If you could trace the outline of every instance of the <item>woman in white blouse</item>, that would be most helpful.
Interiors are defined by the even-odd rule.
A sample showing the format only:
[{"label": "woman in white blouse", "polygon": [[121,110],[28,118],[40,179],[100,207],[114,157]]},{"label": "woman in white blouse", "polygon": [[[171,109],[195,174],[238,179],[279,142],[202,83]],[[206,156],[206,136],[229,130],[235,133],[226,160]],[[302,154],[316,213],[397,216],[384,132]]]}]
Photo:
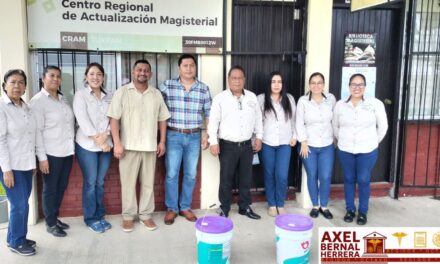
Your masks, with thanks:
[{"label": "woman in white blouse", "polygon": [[44,69],[42,77],[43,87],[31,100],[30,105],[32,110],[36,117],[38,127],[42,134],[44,147],[48,160],[48,165],[39,167],[43,175],[43,192],[42,196],[43,212],[45,216],[46,227],[47,232],[57,237],[64,237],[68,234],[64,231],[70,226],[58,220],[59,210],[67,185],[72,166],[74,151],[74,116],[71,108],[65,100],[60,90],[61,80],[61,69],[55,66],[48,66]]},{"label": "woman in white blouse", "polygon": [[301,144],[299,154],[307,173],[307,184],[309,193],[313,206],[310,212],[310,216],[314,218],[318,217],[320,211],[326,219],[332,219],[333,215],[327,207],[329,199],[332,171],[333,171],[334,155],[333,136],[332,123],[333,111],[336,101],[335,97],[329,93],[324,93],[325,79],[321,73],[315,72],[309,78],[309,92],[300,98],[298,102],[296,116],[296,129],[298,136],[298,140]]},{"label": "woman in white blouse", "polygon": [[272,72],[266,89],[264,94],[260,94],[257,98],[259,102],[263,118],[263,131],[262,148],[260,154],[263,168],[266,198],[268,203],[268,213],[271,217],[280,214],[286,214],[284,203],[288,186],[288,176],[291,152],[291,147],[295,146],[296,142],[295,123],[295,102],[293,96],[288,94],[283,85],[282,77],[280,72]]},{"label": "woman in white blouse", "polygon": [[42,145],[41,136],[37,128],[35,118],[25,102],[21,98],[26,89],[27,79],[25,74],[22,70],[16,69],[6,72],[2,86],[4,92],[0,100],[0,180],[6,192],[10,205],[10,212],[7,239],[7,244],[10,250],[19,254],[27,256],[35,254],[35,241],[27,239],[27,228],[29,208],[28,202],[32,187],[32,179],[36,164],[35,154],[37,153],[40,164],[47,163],[47,158]]},{"label": "woman in white blouse", "polygon": [[366,87],[366,80],[364,75],[360,74],[355,74],[350,77],[349,84],[350,95],[348,99],[343,99],[337,102],[334,111],[333,124],[334,134],[338,142],[338,147],[337,152],[344,175],[344,188],[347,212],[344,218],[344,222],[352,222],[356,212],[355,197],[356,183],[358,184],[359,194],[359,204],[357,222],[358,225],[363,225],[367,223],[367,219],[368,205],[370,193],[370,179],[372,170],[376,162],[378,155],[378,145],[386,135],[388,125],[386,113],[383,103],[379,99],[363,97]]},{"label": "woman in white blouse", "polygon": [[105,76],[104,69],[99,63],[90,63],[85,70],[85,88],[76,92],[73,103],[73,109],[79,127],[76,134],[76,144],[75,148],[77,157],[83,176],[83,197],[82,195],[84,220],[89,229],[95,232],[100,233],[111,228],[111,224],[105,220],[104,195],[104,180],[111,162],[111,151],[112,143],[110,135],[109,120],[106,114],[112,97],[111,93],[104,90],[104,80]]}]

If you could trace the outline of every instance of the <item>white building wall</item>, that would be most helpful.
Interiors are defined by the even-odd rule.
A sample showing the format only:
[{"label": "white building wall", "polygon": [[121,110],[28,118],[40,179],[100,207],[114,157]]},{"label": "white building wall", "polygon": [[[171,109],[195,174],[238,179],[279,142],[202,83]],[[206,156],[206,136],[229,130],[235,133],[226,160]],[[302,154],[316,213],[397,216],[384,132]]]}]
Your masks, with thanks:
[{"label": "white building wall", "polygon": [[[3,76],[9,69],[18,68],[22,69],[26,72],[28,79],[28,84],[32,83],[30,79],[31,75],[29,72],[29,51],[27,47],[27,31],[26,8],[26,1],[8,0],[1,0],[0,5],[0,66],[1,82],[3,82]],[[36,179],[34,176],[33,183],[33,189],[29,201],[30,205],[29,218],[29,224],[35,224],[38,219],[38,203],[36,191]],[[31,98],[29,91],[33,90],[28,85],[24,100],[27,101]]]}]

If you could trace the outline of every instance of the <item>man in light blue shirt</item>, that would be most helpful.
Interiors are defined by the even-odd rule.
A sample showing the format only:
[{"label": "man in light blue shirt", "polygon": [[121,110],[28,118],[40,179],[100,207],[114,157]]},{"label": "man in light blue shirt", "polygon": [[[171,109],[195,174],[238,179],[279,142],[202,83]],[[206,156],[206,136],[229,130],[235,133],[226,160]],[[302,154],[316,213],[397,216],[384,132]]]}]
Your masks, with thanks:
[{"label": "man in light blue shirt", "polygon": [[[208,86],[196,79],[196,62],[194,57],[189,54],[184,54],[178,59],[179,73],[179,78],[168,80],[159,86],[161,92],[168,107],[171,117],[167,122],[166,160],[165,203],[167,208],[167,212],[164,219],[165,224],[169,225],[173,224],[178,213],[183,216],[189,221],[196,221],[197,218],[191,210],[192,195],[196,179],[197,165],[199,158],[201,141],[203,149],[207,148],[207,135],[201,140],[201,129],[203,125],[203,117],[208,124],[211,102],[211,98]],[[180,202],[178,190],[179,174],[182,161],[183,160],[184,172],[180,197]]]}]

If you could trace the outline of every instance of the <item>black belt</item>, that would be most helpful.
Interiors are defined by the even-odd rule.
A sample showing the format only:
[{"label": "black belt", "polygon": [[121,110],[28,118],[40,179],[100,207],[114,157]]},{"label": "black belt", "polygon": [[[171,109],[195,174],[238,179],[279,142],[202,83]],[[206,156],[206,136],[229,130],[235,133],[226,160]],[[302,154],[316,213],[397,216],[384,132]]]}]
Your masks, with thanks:
[{"label": "black belt", "polygon": [[222,139],[220,139],[220,142],[225,144],[234,145],[239,147],[247,145],[251,145],[251,140],[248,140],[239,142],[235,142]]},{"label": "black belt", "polygon": [[169,130],[176,131],[180,133],[189,134],[200,132],[200,128],[186,129],[177,128],[168,126],[167,129]]}]

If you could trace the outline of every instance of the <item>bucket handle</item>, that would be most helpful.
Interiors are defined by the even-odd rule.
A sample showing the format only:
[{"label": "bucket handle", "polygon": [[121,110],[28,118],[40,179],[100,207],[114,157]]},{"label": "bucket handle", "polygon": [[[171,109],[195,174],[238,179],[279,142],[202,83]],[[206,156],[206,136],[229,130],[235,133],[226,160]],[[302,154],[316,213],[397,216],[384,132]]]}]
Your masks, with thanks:
[{"label": "bucket handle", "polygon": [[206,209],[204,215],[203,214],[201,225],[202,227],[207,225],[208,224],[204,222],[206,215],[209,209],[210,209],[215,206],[216,206],[216,203],[213,204]]}]

